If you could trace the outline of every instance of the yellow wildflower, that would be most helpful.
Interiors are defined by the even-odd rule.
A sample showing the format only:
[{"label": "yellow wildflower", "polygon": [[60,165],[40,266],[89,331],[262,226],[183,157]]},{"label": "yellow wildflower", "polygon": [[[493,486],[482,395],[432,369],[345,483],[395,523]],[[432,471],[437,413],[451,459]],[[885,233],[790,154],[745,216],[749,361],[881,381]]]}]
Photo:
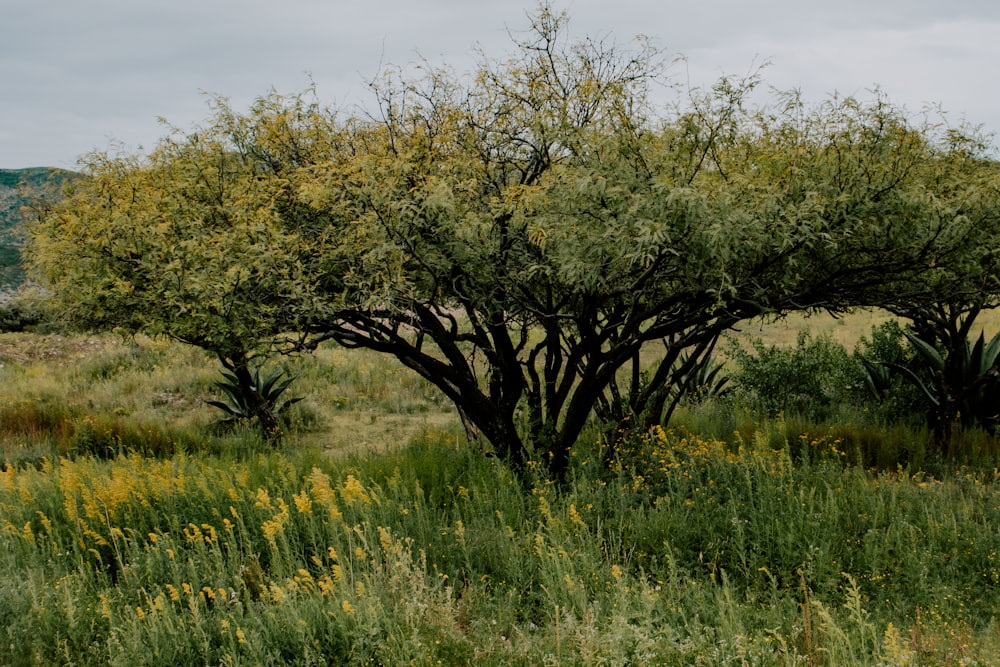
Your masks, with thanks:
[{"label": "yellow wildflower", "polygon": [[106,620],[110,621],[112,617],[112,613],[107,595],[102,593],[103,594],[99,594],[99,599],[101,607],[101,614]]},{"label": "yellow wildflower", "polygon": [[299,494],[293,494],[293,500],[298,512],[302,514],[312,514],[312,502],[307,492],[304,491]]},{"label": "yellow wildflower", "polygon": [[[387,552],[391,550],[392,544],[391,532],[388,528],[379,526],[377,530],[379,534],[379,539],[382,549]],[[462,524],[460,520],[458,524]]]},{"label": "yellow wildflower", "polygon": [[263,488],[257,488],[255,507],[266,509],[273,509],[268,491]]},{"label": "yellow wildflower", "polygon": [[321,504],[329,506],[334,502],[335,493],[330,485],[330,477],[314,466],[306,479],[309,484],[313,497]]},{"label": "yellow wildflower", "polygon": [[262,531],[269,542],[274,546],[278,534],[282,533],[285,525],[290,518],[290,514],[289,509],[283,499],[278,498],[279,512],[273,516],[270,520],[264,522],[261,527]]},{"label": "yellow wildflower", "polygon": [[360,501],[367,505],[371,505],[371,498],[365,490],[361,482],[352,475],[348,475],[343,484],[341,494],[344,500],[349,504],[353,504]]},{"label": "yellow wildflower", "polygon": [[0,489],[7,491],[13,491],[15,484],[15,470],[12,466],[5,464],[0,470]]},{"label": "yellow wildflower", "polygon": [[201,542],[203,537],[201,530],[198,526],[189,522],[188,526],[183,529],[183,533],[187,542]]}]

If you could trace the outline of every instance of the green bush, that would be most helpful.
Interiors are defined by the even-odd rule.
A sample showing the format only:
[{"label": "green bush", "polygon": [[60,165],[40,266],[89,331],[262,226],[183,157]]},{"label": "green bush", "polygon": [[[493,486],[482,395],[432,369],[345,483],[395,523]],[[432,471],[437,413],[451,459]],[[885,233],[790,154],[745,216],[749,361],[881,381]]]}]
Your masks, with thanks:
[{"label": "green bush", "polygon": [[843,405],[855,408],[861,404],[863,375],[858,363],[844,347],[827,335],[813,337],[807,330],[799,331],[795,347],[765,346],[760,340],[751,340],[752,352],[734,343],[730,354],[738,367],[732,378],[737,394],[736,401],[765,416],[774,417],[783,413],[799,415],[815,421],[826,421],[837,414]]},{"label": "green bush", "polygon": [[32,331],[50,331],[54,326],[45,304],[45,296],[37,291],[29,289],[23,289],[0,301],[0,333]]}]

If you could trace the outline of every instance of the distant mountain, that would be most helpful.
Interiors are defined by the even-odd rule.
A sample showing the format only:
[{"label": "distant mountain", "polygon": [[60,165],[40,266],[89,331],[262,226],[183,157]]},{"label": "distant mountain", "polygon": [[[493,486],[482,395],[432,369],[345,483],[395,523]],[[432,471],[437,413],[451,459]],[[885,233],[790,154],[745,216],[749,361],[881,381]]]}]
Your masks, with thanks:
[{"label": "distant mountain", "polygon": [[23,208],[41,200],[52,201],[61,197],[63,186],[69,181],[79,176],[76,172],[52,168],[42,167],[16,170],[0,169],[0,291],[16,289],[24,280],[24,271],[21,261],[21,249],[24,245],[23,226],[25,215]]}]

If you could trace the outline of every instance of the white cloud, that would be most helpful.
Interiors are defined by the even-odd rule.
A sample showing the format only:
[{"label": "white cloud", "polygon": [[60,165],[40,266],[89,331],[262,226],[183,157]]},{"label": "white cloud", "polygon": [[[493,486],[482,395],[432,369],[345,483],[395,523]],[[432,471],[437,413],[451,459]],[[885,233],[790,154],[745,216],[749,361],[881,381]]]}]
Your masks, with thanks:
[{"label": "white cloud", "polygon": [[[0,120],[0,167],[73,166],[76,156],[116,138],[133,145],[152,145],[164,132],[155,120],[159,115],[185,127],[209,114],[201,90],[230,97],[238,107],[270,89],[294,93],[308,87],[311,73],[322,98],[333,105],[365,96],[364,82],[385,62],[405,65],[421,56],[450,63],[461,71],[471,67],[474,42],[495,58],[511,51],[507,31],[526,28],[526,12],[536,4],[448,0],[371,0],[351,3],[319,0],[173,0],[169,2],[126,0],[2,0],[4,21],[0,22]],[[878,82],[892,99],[918,111],[923,102],[939,102],[947,109],[1000,131],[1000,94],[989,83],[1000,52],[1000,3],[968,0],[842,0],[838,2],[714,0],[663,3],[646,0],[567,0],[556,5],[570,11],[572,36],[612,36],[622,44],[640,32],[652,37],[668,51],[685,53],[692,77],[706,83],[723,72],[743,73],[756,61],[771,60],[764,77],[779,88],[801,87],[811,98],[834,91],[857,95]]]}]

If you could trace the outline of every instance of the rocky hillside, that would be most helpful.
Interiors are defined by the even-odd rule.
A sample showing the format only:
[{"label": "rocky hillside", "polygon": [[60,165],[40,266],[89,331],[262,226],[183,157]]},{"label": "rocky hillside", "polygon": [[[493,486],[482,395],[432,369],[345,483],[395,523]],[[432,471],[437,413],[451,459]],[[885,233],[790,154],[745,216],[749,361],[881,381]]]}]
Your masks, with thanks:
[{"label": "rocky hillside", "polygon": [[63,187],[69,180],[77,176],[75,172],[45,167],[15,170],[0,169],[0,291],[13,290],[23,282],[24,276],[20,251],[23,246],[23,225],[25,218],[24,208],[40,200],[51,200],[59,197]]}]

